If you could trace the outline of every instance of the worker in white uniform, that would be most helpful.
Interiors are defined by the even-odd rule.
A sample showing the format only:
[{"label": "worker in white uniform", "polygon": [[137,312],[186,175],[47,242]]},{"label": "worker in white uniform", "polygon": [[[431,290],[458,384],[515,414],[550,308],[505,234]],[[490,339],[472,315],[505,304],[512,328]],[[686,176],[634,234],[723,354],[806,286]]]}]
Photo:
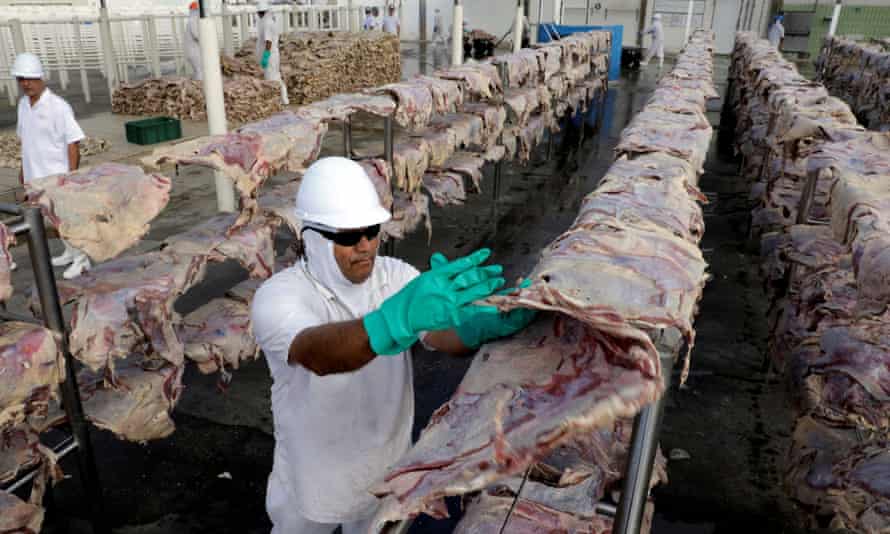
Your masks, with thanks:
[{"label": "worker in white uniform", "polygon": [[383,22],[383,30],[387,33],[396,35],[400,35],[400,22],[399,18],[395,12],[395,6],[390,5],[388,9],[388,15],[384,17]]},{"label": "worker in white uniform", "polygon": [[433,25],[433,41],[435,46],[446,46],[446,39],[444,29],[444,25],[443,16],[440,9],[436,8],[434,12]]},{"label": "worker in white uniform", "polygon": [[651,43],[641,64],[643,66],[647,65],[653,56],[657,56],[659,63],[659,70],[663,69],[664,55],[664,31],[661,20],[661,14],[657,13],[653,15],[652,23],[648,28],[644,30],[644,34],[651,35]]},{"label": "worker in white uniform", "polygon": [[189,15],[186,28],[186,34],[184,40],[185,56],[192,70],[192,79],[198,81],[203,80],[203,73],[199,34],[199,9],[198,2],[192,1],[189,7]]},{"label": "worker in white uniform", "polygon": [[[84,133],[76,121],[71,106],[45,86],[43,64],[35,54],[23,53],[17,56],[10,73],[17,81],[23,95],[18,102],[16,132],[21,142],[21,165],[19,179],[22,185],[29,181],[49,176],[71,172],[78,168],[80,159],[79,146],[84,137]],[[52,258],[52,266],[71,265],[62,273],[65,279],[75,278],[91,267],[90,259],[86,254],[63,241],[65,249],[62,255]]]},{"label": "worker in white uniform", "polygon": [[783,24],[784,17],[781,14],[776,16],[775,20],[768,32],[768,39],[771,44],[779,50],[780,50],[785,36],[785,30]]},{"label": "worker in white uniform", "polygon": [[281,77],[280,68],[280,56],[278,44],[279,33],[276,19],[274,14],[268,12],[269,5],[267,0],[258,0],[257,5],[257,27],[256,57],[264,72],[264,80],[278,81],[280,86],[282,105],[288,105],[289,101],[287,88]]},{"label": "worker in white uniform", "polygon": [[272,534],[329,534],[342,524],[344,534],[366,533],[379,504],[369,490],[410,447],[414,413],[411,347],[420,340],[429,348],[453,354],[467,354],[489,340],[515,333],[531,321],[535,313],[526,309],[501,314],[496,308],[471,304],[496,292],[504,282],[500,265],[483,265],[491,253],[485,249],[451,262],[438,252],[431,258],[431,269],[421,274],[412,266],[393,257],[377,257],[381,226],[391,218],[362,167],[348,158],[334,157],[319,160],[304,173],[296,199],[296,214],[303,222],[301,258],[293,266],[278,273],[261,286],[253,299],[251,313],[253,332],[267,360],[273,380],[271,391],[275,441],[273,469],[267,487],[266,507],[273,525]]},{"label": "worker in white uniform", "polygon": [[368,31],[373,31],[376,27],[376,21],[374,17],[370,8],[366,8],[365,14],[366,14],[363,24],[363,30]]}]

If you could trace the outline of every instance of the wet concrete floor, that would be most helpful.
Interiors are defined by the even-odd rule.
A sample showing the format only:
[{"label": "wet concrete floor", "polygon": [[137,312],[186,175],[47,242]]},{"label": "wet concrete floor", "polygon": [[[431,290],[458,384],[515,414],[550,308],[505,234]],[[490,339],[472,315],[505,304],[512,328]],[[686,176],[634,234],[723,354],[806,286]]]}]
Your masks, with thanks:
[{"label": "wet concrete floor", "polygon": [[[766,533],[793,532],[794,517],[781,492],[781,459],[788,444],[789,412],[781,385],[761,371],[765,340],[765,303],[756,270],[756,259],[746,248],[747,208],[743,183],[736,175],[737,163],[715,145],[700,185],[713,201],[708,208],[703,245],[713,278],[706,288],[696,326],[698,334],[691,375],[685,387],[671,390],[662,436],[664,452],[683,448],[692,458],[669,463],[670,483],[656,490],[655,533]],[[263,359],[237,370],[227,392],[217,390],[217,376],[201,376],[191,365],[184,380],[186,388],[174,415],[178,430],[169,438],[141,445],[124,442],[103,431],[93,431],[104,496],[105,515],[118,534],[261,533],[270,530],[263,503],[274,443],[269,405],[270,378]],[[557,136],[552,157],[546,157],[546,142],[536,151],[533,163],[525,168],[506,164],[496,201],[490,168],[480,195],[471,195],[464,207],[433,208],[433,234],[429,240],[422,231],[397,244],[396,255],[423,269],[434,250],[454,257],[488,245],[510,278],[524,275],[535,264],[538,252],[571,224],[584,195],[592,190],[611,163],[612,150],[625,123],[643,106],[657,79],[655,71],[628,73],[610,89],[602,130],[588,132],[579,146],[579,129],[567,127]],[[450,397],[471,361],[418,351],[414,356],[416,406],[415,435],[423,427],[433,411]],[[46,532],[89,532],[76,467],[71,456],[62,462],[70,478],[56,487]],[[176,197],[177,216],[153,227],[151,238],[158,239],[212,213],[212,192],[208,193],[209,177],[195,173],[191,186]],[[219,294],[245,276],[236,266],[213,265],[207,281],[188,293],[177,306],[182,313]],[[450,533],[461,511],[452,505],[455,519],[444,521],[418,520],[411,532]],[[413,67],[418,72],[434,67],[430,52],[417,50]],[[715,80],[725,80],[727,60],[719,57]],[[712,124],[718,127],[719,113],[710,113]],[[330,151],[337,145],[329,134]]]}]

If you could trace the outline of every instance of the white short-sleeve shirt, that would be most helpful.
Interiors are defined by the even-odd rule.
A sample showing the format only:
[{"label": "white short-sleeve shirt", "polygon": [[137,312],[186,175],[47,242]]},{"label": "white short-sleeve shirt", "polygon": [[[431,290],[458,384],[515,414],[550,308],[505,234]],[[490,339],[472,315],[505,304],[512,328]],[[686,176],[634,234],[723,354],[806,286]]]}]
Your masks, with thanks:
[{"label": "white short-sleeve shirt", "polygon": [[23,96],[18,103],[16,132],[21,141],[22,149],[22,168],[24,181],[28,181],[48,176],[70,172],[70,164],[68,156],[68,144],[80,141],[84,138],[84,133],[76,121],[71,106],[47,87],[33,107],[28,96]]},{"label": "white short-sleeve shirt", "polygon": [[398,34],[399,17],[395,15],[390,16],[385,16],[383,20],[383,30],[388,33],[393,34]]},{"label": "white short-sleeve shirt", "polygon": [[[301,366],[288,365],[288,352],[294,337],[303,329],[328,323],[358,319],[325,290],[319,288],[305,269],[301,261],[293,266],[276,274],[262,285],[253,299],[251,312],[253,332],[267,360],[273,380],[271,394],[276,444],[273,470],[268,487],[267,506],[283,506],[289,510],[269,510],[270,516],[295,511],[302,517],[321,523],[341,523],[365,518],[376,508],[377,500],[367,490],[381,480],[387,469],[410,447],[414,411],[413,378],[409,351],[394,356],[378,357],[357,371],[326,376],[317,376]],[[400,290],[420,273],[411,265],[394,258],[378,257],[369,282],[372,310]]]}]

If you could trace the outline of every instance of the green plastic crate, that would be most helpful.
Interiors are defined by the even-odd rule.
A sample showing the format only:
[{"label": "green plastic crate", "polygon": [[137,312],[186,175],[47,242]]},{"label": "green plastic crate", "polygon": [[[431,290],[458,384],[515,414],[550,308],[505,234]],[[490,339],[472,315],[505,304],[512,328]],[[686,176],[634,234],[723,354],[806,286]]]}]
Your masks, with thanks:
[{"label": "green plastic crate", "polygon": [[132,121],[125,123],[126,136],[127,142],[142,145],[148,145],[181,138],[182,136],[180,120],[168,117],[156,117],[154,118]]}]

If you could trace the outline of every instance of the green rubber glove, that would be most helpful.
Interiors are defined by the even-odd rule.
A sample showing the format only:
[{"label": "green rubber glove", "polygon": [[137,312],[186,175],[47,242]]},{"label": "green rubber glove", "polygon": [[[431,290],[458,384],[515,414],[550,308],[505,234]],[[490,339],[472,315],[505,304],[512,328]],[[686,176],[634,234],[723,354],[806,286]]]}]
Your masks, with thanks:
[{"label": "green rubber glove", "polygon": [[500,265],[481,266],[492,253],[487,249],[482,249],[470,255],[450,262],[436,261],[434,267],[415,278],[400,291],[383,302],[379,309],[364,316],[363,323],[368,334],[372,350],[379,355],[394,355],[404,351],[416,342],[420,332],[453,329],[470,315],[475,317],[480,311],[471,308],[485,308],[470,305],[474,301],[486,298],[502,287],[505,281],[501,277],[502,269]]},{"label": "green rubber glove", "polygon": [[[504,313],[498,312],[497,308],[489,306],[469,306],[466,311],[464,318],[455,328],[456,332],[464,345],[471,349],[475,349],[489,341],[511,335],[526,327],[535,317],[537,313],[535,310],[520,308]],[[499,292],[499,294],[508,294],[520,288],[525,288],[531,286],[531,280],[526,279],[516,288],[509,288]],[[448,258],[442,257],[434,257],[431,261],[434,267]]]},{"label": "green rubber glove", "polygon": [[265,50],[263,53],[260,63],[260,64],[263,69],[267,68],[270,60],[271,52],[270,50]]}]

